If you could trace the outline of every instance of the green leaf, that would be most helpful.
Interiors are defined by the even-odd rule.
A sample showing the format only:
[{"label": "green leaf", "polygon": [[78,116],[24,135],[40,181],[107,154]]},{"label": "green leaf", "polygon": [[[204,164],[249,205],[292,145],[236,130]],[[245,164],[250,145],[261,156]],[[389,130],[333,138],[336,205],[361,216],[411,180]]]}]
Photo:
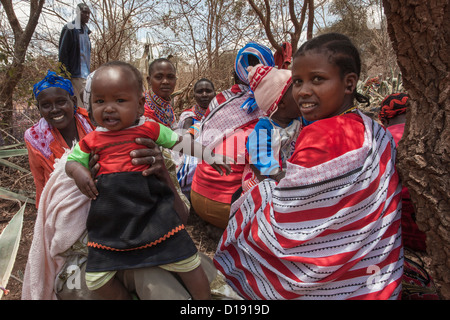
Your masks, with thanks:
[{"label": "green leaf", "polygon": [[26,173],[30,173],[30,171],[24,168],[6,160],[0,158],[0,165],[6,166],[12,168]]},{"label": "green leaf", "polygon": [[0,146],[0,150],[8,149],[13,148],[20,146],[25,145],[24,143],[19,143],[15,144],[2,146]]},{"label": "green leaf", "polygon": [[17,156],[27,155],[28,154],[28,150],[26,149],[8,149],[6,150],[0,150],[0,158],[7,158]]},{"label": "green leaf", "polygon": [[0,187],[0,198],[2,198],[8,200],[12,200],[27,201],[28,203],[35,204],[35,201],[24,195],[16,193],[4,188]]},{"label": "green leaf", "polygon": [[[20,241],[22,231],[24,211],[27,203],[25,203],[10,221],[3,231],[0,235],[0,286],[6,288],[8,282],[14,265]],[[0,290],[0,299],[1,299],[4,291]]]}]

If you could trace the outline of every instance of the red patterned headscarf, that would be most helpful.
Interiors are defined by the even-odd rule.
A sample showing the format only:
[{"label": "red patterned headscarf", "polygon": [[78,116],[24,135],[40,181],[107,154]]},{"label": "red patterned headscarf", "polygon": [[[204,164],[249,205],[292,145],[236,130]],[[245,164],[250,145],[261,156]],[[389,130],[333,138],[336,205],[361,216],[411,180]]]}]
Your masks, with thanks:
[{"label": "red patterned headscarf", "polygon": [[381,108],[379,114],[379,118],[380,120],[392,118],[400,114],[405,113],[407,108],[406,104],[409,97],[406,93],[395,93],[388,96],[383,100],[381,104]]}]

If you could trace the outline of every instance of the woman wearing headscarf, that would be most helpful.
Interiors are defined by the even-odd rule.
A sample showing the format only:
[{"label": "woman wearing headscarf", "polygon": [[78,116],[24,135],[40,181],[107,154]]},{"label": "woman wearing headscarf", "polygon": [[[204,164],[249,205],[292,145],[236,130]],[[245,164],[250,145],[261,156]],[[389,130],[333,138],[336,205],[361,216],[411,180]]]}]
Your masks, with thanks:
[{"label": "woman wearing headscarf", "polygon": [[38,122],[25,131],[24,138],[28,151],[28,155],[30,167],[34,180],[36,188],[36,207],[38,207],[41,193],[51,173],[54,169],[55,159],[59,159],[64,153],[66,149],[70,149],[73,145],[74,141],[77,141],[93,130],[94,127],[89,119],[87,111],[83,108],[78,108],[76,102],[72,85],[70,81],[59,76],[54,72],[48,71],[46,77],[34,85],[33,92],[39,110],[42,117]]},{"label": "woman wearing headscarf", "polygon": [[233,195],[241,186],[242,176],[245,164],[245,140],[248,135],[252,131],[263,111],[259,109],[249,85],[247,67],[259,64],[274,67],[274,57],[269,48],[251,41],[239,51],[236,57],[234,69],[235,73],[235,83],[231,88],[220,93],[210,103],[200,127],[199,141],[204,145],[213,148],[216,154],[225,154],[236,162],[232,167],[233,172],[226,176],[222,176],[212,171],[203,163],[198,163],[191,187],[191,203],[197,214],[205,221],[221,229],[226,229]]}]

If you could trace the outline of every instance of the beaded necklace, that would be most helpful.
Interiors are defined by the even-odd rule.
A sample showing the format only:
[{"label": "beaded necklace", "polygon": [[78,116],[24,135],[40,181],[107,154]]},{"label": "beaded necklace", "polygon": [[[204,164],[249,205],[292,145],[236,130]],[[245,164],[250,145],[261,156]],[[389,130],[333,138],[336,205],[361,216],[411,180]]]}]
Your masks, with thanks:
[{"label": "beaded necklace", "polygon": [[343,115],[352,111],[358,108],[356,107],[358,106],[352,106],[352,107],[341,113],[340,115]]},{"label": "beaded necklace", "polygon": [[206,112],[207,109],[204,109],[197,104],[196,103],[193,109],[195,115],[195,119],[200,121]]},{"label": "beaded necklace", "polygon": [[173,125],[175,118],[174,112],[172,107],[170,101],[165,100],[157,95],[150,89],[145,94],[146,105],[153,111],[158,119],[164,124],[169,127]]}]

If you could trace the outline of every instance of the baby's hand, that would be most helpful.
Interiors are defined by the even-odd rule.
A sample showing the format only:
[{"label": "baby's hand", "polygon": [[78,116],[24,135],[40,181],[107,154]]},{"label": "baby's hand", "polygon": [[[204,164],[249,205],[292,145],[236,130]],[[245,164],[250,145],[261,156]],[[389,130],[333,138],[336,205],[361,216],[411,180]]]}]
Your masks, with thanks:
[{"label": "baby's hand", "polygon": [[89,199],[95,200],[98,195],[99,194],[93,179],[89,171],[83,170],[78,170],[77,174],[74,177],[75,182],[78,187],[82,193],[86,195]]}]

